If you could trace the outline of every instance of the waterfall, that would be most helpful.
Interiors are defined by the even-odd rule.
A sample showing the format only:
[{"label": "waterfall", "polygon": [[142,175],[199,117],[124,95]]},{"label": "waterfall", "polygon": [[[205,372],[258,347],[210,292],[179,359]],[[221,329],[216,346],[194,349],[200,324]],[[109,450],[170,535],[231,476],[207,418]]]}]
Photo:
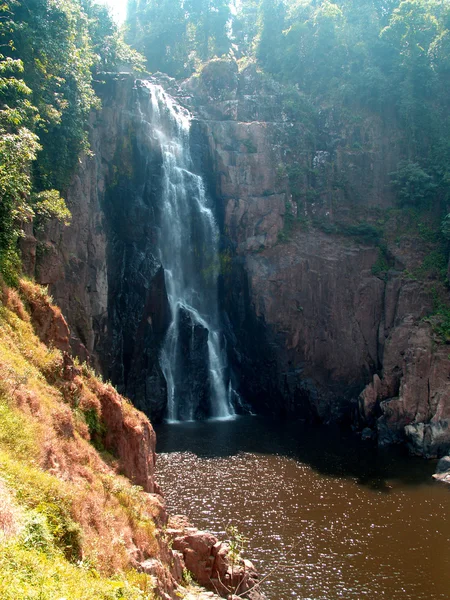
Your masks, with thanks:
[{"label": "waterfall", "polygon": [[158,243],[161,263],[165,271],[165,279],[171,314],[171,322],[161,351],[160,364],[167,383],[168,397],[168,417],[170,421],[191,420],[206,418],[231,418],[234,414],[231,398],[234,392],[231,387],[219,316],[217,283],[220,265],[218,247],[218,228],[208,203],[202,178],[194,173],[190,151],[190,114],[170,97],[161,86],[144,81],[149,94],[147,103],[139,102],[141,118],[147,125],[149,134],[158,144],[162,157],[162,187],[160,232]]}]

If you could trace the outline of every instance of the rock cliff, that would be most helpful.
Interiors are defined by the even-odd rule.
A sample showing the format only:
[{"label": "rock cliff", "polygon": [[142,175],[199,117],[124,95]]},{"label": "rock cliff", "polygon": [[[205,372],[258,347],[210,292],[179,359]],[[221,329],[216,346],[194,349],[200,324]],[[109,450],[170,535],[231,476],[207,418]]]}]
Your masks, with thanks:
[{"label": "rock cliff", "polygon": [[[369,427],[379,443],[408,442],[412,451],[429,456],[443,454],[450,444],[448,386],[450,370],[447,353],[426,318],[433,310],[433,300],[443,286],[431,276],[415,277],[433,243],[413,233],[404,223],[405,214],[396,209],[389,176],[405,153],[400,134],[367,112],[351,116],[332,107],[315,107],[296,89],[285,89],[250,67],[239,73],[234,62],[213,60],[201,74],[181,84],[162,75],[157,80],[194,113],[192,151],[199,170],[205,175],[221,231],[221,301],[231,363],[241,397],[256,410],[323,421],[344,420],[361,429]],[[56,226],[26,240],[28,249],[36,245],[36,265],[28,261],[42,283],[47,283],[75,332],[71,342],[78,354],[88,353],[105,374],[142,409],[157,419],[164,415],[166,391],[157,356],[169,319],[163,272],[154,249],[158,221],[161,158],[140,126],[135,100],[140,88],[128,76],[115,76],[98,83],[104,109],[91,118],[92,157],[85,158],[68,194],[74,224],[65,231]]]},{"label": "rock cliff", "polygon": [[70,325],[72,349],[82,359],[89,359],[119,390],[133,399],[138,407],[158,418],[164,412],[166,395],[165,382],[158,363],[159,348],[169,322],[169,313],[163,273],[155,252],[155,244],[161,159],[142,127],[136,103],[137,90],[133,79],[128,75],[110,75],[97,82],[97,91],[102,100],[102,110],[92,115],[90,126],[91,153],[84,157],[67,194],[67,203],[72,213],[72,225],[67,228],[51,222],[44,230],[28,234],[24,243],[25,265],[27,274],[36,276],[38,282],[48,286],[56,303],[60,306]]},{"label": "rock cliff", "polygon": [[[233,257],[223,272],[223,302],[229,322],[229,346],[243,397],[257,409],[324,421],[347,420],[358,427],[371,427],[380,444],[407,442],[412,452],[429,456],[442,455],[450,443],[449,363],[447,350],[424,318],[433,311],[433,299],[441,285],[431,273],[415,278],[432,246],[402,224],[390,184],[390,175],[405,152],[398,131],[388,131],[379,119],[362,111],[353,119],[329,107],[313,112],[299,91],[286,91],[250,67],[238,74],[233,65],[219,61],[182,86],[182,91],[200,116],[200,127],[208,142],[210,171],[214,173],[212,188],[223,221],[224,251]],[[220,87],[212,74],[228,68],[233,75],[227,88]],[[385,239],[378,239],[382,228]]]}]

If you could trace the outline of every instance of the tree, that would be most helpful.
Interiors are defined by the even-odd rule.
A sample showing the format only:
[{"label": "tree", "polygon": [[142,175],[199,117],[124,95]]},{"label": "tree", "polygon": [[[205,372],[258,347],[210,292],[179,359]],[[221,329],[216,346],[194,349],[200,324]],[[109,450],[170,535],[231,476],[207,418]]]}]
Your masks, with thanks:
[{"label": "tree", "polygon": [[220,57],[230,52],[231,42],[229,32],[231,14],[229,0],[131,0],[128,4],[127,40],[134,43],[137,49],[146,56],[150,71],[162,71],[172,76],[181,78],[192,74],[198,64],[206,61],[215,56]]},{"label": "tree", "polygon": [[191,47],[201,61],[204,62],[215,56],[220,57],[229,53],[230,47],[230,38],[228,32],[228,26],[231,16],[230,6],[228,0],[186,0],[184,6],[186,10],[191,34]]},{"label": "tree", "polygon": [[409,161],[403,161],[399,163],[396,173],[391,173],[391,181],[401,205],[416,206],[421,206],[435,194],[437,186],[433,181],[433,178],[417,163]]},{"label": "tree", "polygon": [[125,39],[131,43],[146,57],[148,67],[151,72],[162,71],[172,76],[181,77],[189,73],[189,60],[187,44],[187,25],[185,12],[181,0],[137,0],[128,4],[128,28]]},{"label": "tree", "polygon": [[258,32],[258,20],[259,0],[241,0],[235,8],[235,14],[232,20],[232,35],[235,52],[238,58],[245,56],[252,56],[254,49],[254,42]]},{"label": "tree", "polygon": [[259,37],[256,48],[256,57],[261,64],[270,72],[282,70],[281,63],[283,52],[283,32],[285,28],[286,14],[286,6],[282,0],[261,0],[260,6],[258,23],[259,27]]},{"label": "tree", "polygon": [[[138,58],[135,52],[125,46],[109,16],[91,0],[5,0],[0,6],[0,45],[3,53],[0,57],[0,272],[9,279],[13,278],[19,267],[16,242],[20,234],[22,222],[37,217],[41,220],[55,217],[67,222],[70,215],[61,197],[70,181],[81,152],[87,149],[87,122],[91,110],[99,106],[92,84],[92,74],[96,68]],[[106,43],[112,39],[115,45]]]}]

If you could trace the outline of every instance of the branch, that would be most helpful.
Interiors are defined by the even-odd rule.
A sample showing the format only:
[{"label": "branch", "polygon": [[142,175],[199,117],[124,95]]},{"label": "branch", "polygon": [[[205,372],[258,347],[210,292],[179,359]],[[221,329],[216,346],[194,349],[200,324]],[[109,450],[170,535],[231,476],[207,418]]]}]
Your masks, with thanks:
[{"label": "branch", "polygon": [[285,556],[281,558],[271,570],[258,582],[253,586],[244,592],[243,593],[236,595],[240,598],[244,597],[244,595],[256,588],[261,586],[262,583],[276,571],[281,564],[283,560],[285,560],[294,550],[300,543],[300,538],[290,549]]}]

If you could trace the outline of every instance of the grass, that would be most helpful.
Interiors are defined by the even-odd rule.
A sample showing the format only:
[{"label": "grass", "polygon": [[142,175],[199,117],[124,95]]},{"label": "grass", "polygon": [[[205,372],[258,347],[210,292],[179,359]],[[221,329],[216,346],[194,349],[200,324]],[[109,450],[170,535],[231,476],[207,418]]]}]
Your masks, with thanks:
[{"label": "grass", "polygon": [[[25,418],[23,414],[18,410],[11,407],[5,395],[0,395],[0,447],[5,449],[16,456],[29,460],[38,458],[38,448],[36,444],[36,440],[40,433],[38,425]],[[0,464],[0,471],[2,467]]]},{"label": "grass", "polygon": [[[0,599],[5,600],[72,600],[111,599],[149,600],[155,598],[155,582],[152,577],[134,570],[135,558],[159,557],[160,550],[154,516],[158,512],[151,497],[118,473],[119,463],[94,447],[105,433],[99,396],[111,394],[110,386],[101,382],[89,368],[82,367],[71,381],[64,380],[63,353],[40,342],[35,333],[26,307],[38,303],[40,311],[56,311],[46,291],[30,282],[20,282],[21,295],[0,282]],[[124,417],[139,423],[142,418],[134,408],[123,401]]]},{"label": "grass", "polygon": [[[101,577],[95,570],[71,564],[60,553],[50,553],[44,548],[27,546],[23,539],[4,544],[0,552],[0,597],[4,600],[64,600],[116,600],[120,599],[139,600],[154,598],[154,594],[149,589],[146,593],[141,576],[141,586],[135,584],[131,576],[129,581],[125,572],[122,577],[106,578]],[[154,584],[148,576],[149,581],[144,583],[148,587]]]}]

